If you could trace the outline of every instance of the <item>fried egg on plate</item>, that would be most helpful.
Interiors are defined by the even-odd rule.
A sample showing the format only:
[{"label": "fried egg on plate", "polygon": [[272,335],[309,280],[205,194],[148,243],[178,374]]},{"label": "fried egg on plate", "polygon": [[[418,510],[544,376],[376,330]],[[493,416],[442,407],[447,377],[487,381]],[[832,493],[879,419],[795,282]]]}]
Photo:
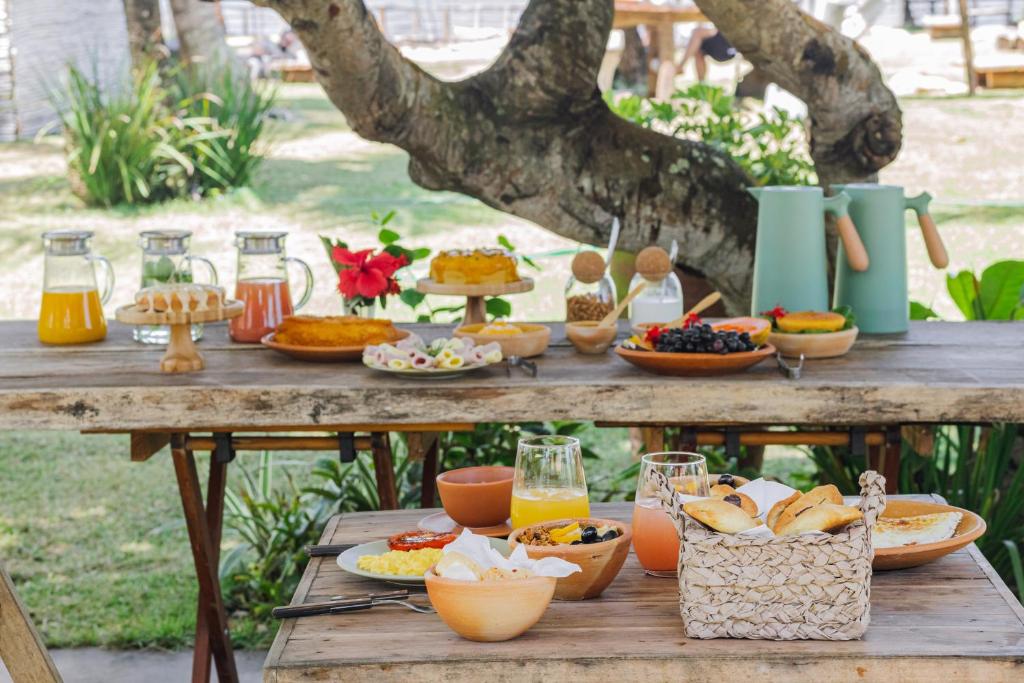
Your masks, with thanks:
[{"label": "fried egg on plate", "polygon": [[913,545],[920,545],[942,541],[953,537],[963,516],[961,512],[952,511],[904,517],[880,517],[877,521],[872,534],[874,549],[892,548]]}]

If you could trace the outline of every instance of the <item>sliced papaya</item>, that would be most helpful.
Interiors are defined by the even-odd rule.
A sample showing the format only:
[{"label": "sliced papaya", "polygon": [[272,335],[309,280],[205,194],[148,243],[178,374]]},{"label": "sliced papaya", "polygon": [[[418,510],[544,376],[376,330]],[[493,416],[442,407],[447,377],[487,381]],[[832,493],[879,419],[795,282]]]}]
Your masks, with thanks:
[{"label": "sliced papaya", "polygon": [[750,335],[751,341],[760,346],[766,342],[771,331],[771,325],[770,321],[765,319],[752,317],[738,317],[717,322],[712,324],[712,328],[716,331],[734,331],[738,333],[746,332]]},{"label": "sliced papaya", "polygon": [[801,311],[788,313],[784,316],[776,318],[775,322],[780,331],[787,333],[816,332],[833,332],[841,330],[846,324],[846,318],[839,313],[815,311]]}]

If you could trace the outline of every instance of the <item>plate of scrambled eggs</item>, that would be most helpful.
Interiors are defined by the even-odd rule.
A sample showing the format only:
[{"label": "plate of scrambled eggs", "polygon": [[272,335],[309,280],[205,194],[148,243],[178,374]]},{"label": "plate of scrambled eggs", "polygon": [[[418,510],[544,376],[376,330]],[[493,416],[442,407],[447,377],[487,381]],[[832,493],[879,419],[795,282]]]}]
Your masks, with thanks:
[{"label": "plate of scrambled eggs", "polygon": [[[423,574],[441,558],[443,550],[435,548],[424,548],[406,551],[389,549],[387,540],[380,540],[355,546],[338,555],[337,562],[340,568],[348,572],[369,578],[399,583],[420,584],[424,582]],[[506,556],[511,552],[506,540],[501,538],[490,538],[491,546]]]}]

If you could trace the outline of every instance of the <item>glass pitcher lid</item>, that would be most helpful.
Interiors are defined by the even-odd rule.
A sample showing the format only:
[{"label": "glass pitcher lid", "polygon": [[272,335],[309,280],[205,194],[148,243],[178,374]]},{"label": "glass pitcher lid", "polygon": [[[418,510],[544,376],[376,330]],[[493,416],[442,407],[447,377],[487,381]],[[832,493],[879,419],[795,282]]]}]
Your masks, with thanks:
[{"label": "glass pitcher lid", "polygon": [[139,245],[146,254],[157,255],[173,255],[184,254],[188,252],[188,245],[192,232],[185,230],[155,230],[151,231],[144,231],[139,233]]},{"label": "glass pitcher lid", "polygon": [[236,237],[236,245],[243,254],[273,254],[282,252],[284,248],[284,242],[288,233],[284,231],[240,231],[235,233]]},{"label": "glass pitcher lid", "polygon": [[60,256],[83,255],[90,253],[89,241],[94,235],[93,231],[83,230],[57,230],[43,232],[44,247],[47,254]]}]

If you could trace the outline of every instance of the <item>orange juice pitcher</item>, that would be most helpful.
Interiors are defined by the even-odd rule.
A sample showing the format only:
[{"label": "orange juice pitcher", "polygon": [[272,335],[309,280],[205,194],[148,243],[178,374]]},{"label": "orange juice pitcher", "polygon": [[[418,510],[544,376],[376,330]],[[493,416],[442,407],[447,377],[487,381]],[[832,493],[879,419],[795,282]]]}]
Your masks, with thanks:
[{"label": "orange juice pitcher", "polygon": [[[58,230],[44,233],[44,282],[38,326],[38,335],[41,342],[48,344],[75,344],[99,341],[106,337],[106,324],[102,307],[113,293],[114,273],[108,260],[91,252],[90,242],[93,236],[92,231]],[[95,270],[96,263],[103,269],[104,288],[102,294],[98,289]]]}]

